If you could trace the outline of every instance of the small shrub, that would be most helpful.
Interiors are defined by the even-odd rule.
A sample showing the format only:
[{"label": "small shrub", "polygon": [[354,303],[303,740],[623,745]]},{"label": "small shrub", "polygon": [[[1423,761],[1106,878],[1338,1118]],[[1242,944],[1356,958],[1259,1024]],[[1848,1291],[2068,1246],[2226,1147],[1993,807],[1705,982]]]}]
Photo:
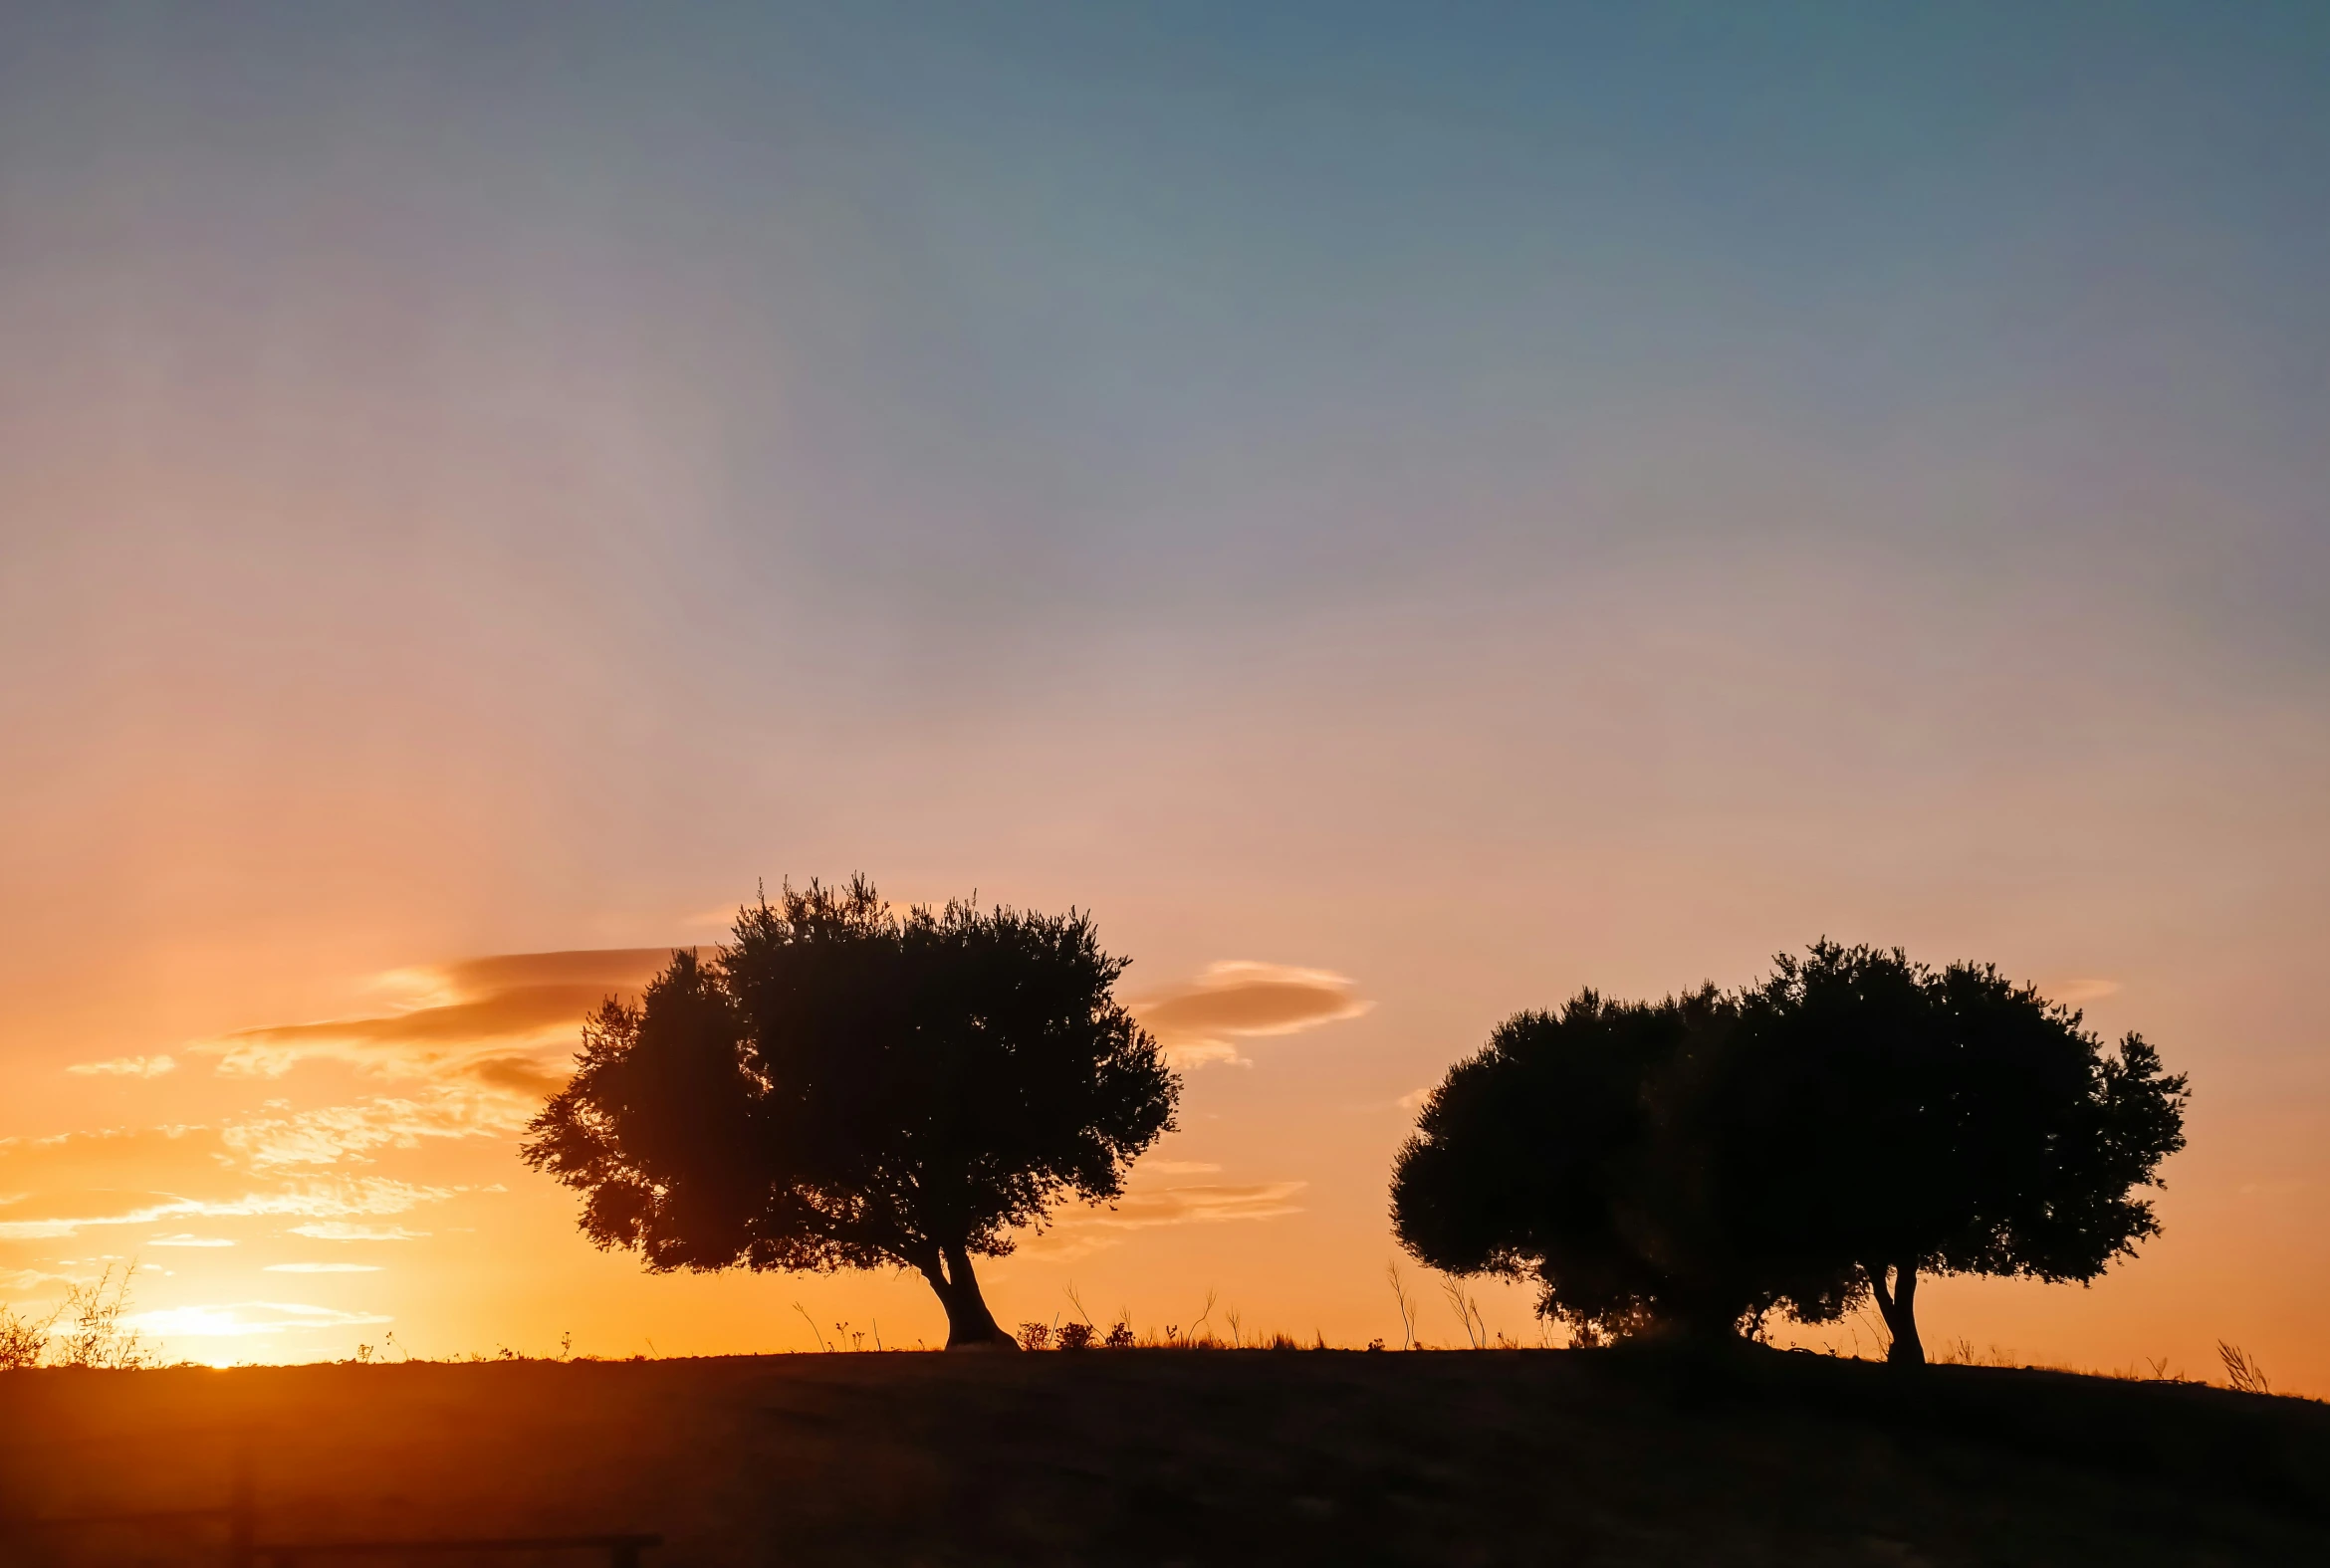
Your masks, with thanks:
[{"label": "small shrub", "polygon": [[1093,1326],[1084,1322],[1070,1322],[1059,1326],[1054,1336],[1056,1348],[1065,1351],[1079,1351],[1092,1347],[1096,1336]]},{"label": "small shrub", "polygon": [[1134,1333],[1128,1318],[1122,1318],[1107,1331],[1102,1343],[1106,1349],[1119,1349],[1132,1348],[1136,1342]]},{"label": "small shrub", "polygon": [[59,1342],[53,1361],[58,1366],[125,1370],[147,1365],[152,1354],[138,1334],[122,1325],[128,1306],[128,1288],[137,1264],[132,1261],[115,1278],[115,1265],[109,1264],[95,1283],[73,1286],[60,1312],[73,1324]]},{"label": "small shrub", "polygon": [[1053,1335],[1051,1325],[1038,1321],[1027,1321],[1020,1326],[1018,1338],[1023,1349],[1031,1351],[1043,1350],[1050,1347]]},{"label": "small shrub", "polygon": [[32,1368],[38,1365],[47,1346],[49,1330],[62,1308],[52,1311],[48,1317],[36,1320],[18,1317],[12,1309],[0,1306],[0,1371]]}]

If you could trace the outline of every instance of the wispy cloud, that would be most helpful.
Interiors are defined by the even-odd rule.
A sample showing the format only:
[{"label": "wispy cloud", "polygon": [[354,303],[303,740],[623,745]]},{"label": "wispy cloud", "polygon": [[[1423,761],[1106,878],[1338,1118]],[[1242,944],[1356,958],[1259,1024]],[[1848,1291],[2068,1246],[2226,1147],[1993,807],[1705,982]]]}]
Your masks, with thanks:
[{"label": "wispy cloud", "polygon": [[1127,1195],[1112,1207],[1080,1213],[1070,1223],[1124,1229],[1273,1219],[1303,1212],[1290,1200],[1308,1185],[1300,1180],[1259,1184],[1183,1186]]},{"label": "wispy cloud", "polygon": [[1028,1255],[1060,1261],[1117,1244],[1123,1238],[1110,1232],[1183,1225],[1267,1221],[1303,1212],[1292,1200],[1308,1185],[1300,1180],[1239,1185],[1193,1185],[1129,1193],[1114,1206],[1068,1212],[1043,1233],[1030,1232],[1019,1237],[1019,1249]]},{"label": "wispy cloud", "polygon": [[610,995],[635,995],[670,958],[670,948],[592,950],[493,956],[398,972],[384,980],[420,1000],[412,1007],[379,1014],[264,1026],[237,1031],[187,1047],[215,1058],[219,1072],[279,1077],[304,1060],[335,1058],[385,1077],[414,1079],[467,1077],[544,1094],[564,1079],[534,1054],[546,1045],[573,1045],[583,1017]]},{"label": "wispy cloud", "polygon": [[1245,1063],[1236,1041],[1247,1038],[1289,1035],[1364,1013],[1373,1004],[1353,997],[1351,979],[1331,971],[1289,967],[1251,961],[1225,961],[1212,964],[1195,979],[1133,1003],[1133,1009],[1143,1024],[1156,1034],[1171,1061],[1189,1069],[1213,1062]]},{"label": "wispy cloud", "polygon": [[347,1179],[275,1193],[253,1194],[225,1201],[176,1199],[110,1214],[85,1214],[0,1222],[0,1239],[51,1239],[75,1235],[87,1229],[135,1226],[186,1218],[231,1218],[290,1215],[379,1215],[403,1213],[421,1204],[446,1200],[464,1189],[448,1187],[424,1187],[376,1178]]},{"label": "wispy cloud", "polygon": [[341,1273],[365,1273],[381,1271],[379,1265],[345,1262],[323,1262],[301,1261],[266,1265],[263,1271],[285,1273],[318,1274]]},{"label": "wispy cloud", "polygon": [[[27,1195],[6,1206],[0,1240],[46,1239],[74,1235],[91,1229],[116,1229],[194,1220],[273,1216],[322,1221],[391,1216],[453,1197],[465,1188],[417,1184],[373,1175],[317,1175],[283,1181],[271,1189],[255,1185],[217,1129],[184,1126],[81,1133],[0,1144],[0,1190]],[[168,1244],[200,1244],[205,1238],[180,1230],[189,1239]]]},{"label": "wispy cloud", "polygon": [[318,1221],[289,1228],[289,1233],[316,1239],[340,1242],[380,1241],[406,1241],[427,1238],[431,1232],[409,1230],[399,1226],[368,1226],[340,1221]]},{"label": "wispy cloud", "polygon": [[257,1166],[216,1127],[176,1125],[71,1133],[38,1139],[0,1140],[0,1193],[21,1195],[0,1209],[0,1241],[59,1238],[94,1229],[116,1230],[151,1225],[171,1227],[165,1245],[223,1244],[188,1222],[271,1216],[315,1223],[395,1216],[473,1189],[414,1182],[370,1174],[273,1170]]},{"label": "wispy cloud", "polygon": [[505,1136],[523,1127],[539,1104],[530,1094],[471,1085],[437,1085],[412,1098],[374,1097],[352,1104],[296,1112],[288,1110],[229,1124],[220,1130],[223,1142],[257,1170],[369,1162],[373,1151],[383,1148],[413,1149],[425,1140]]},{"label": "wispy cloud", "polygon": [[122,1320],[125,1325],[142,1333],[169,1339],[268,1336],[303,1330],[385,1324],[394,1320],[387,1315],[343,1310],[301,1303],[247,1301],[221,1304],[186,1305],[134,1314]]},{"label": "wispy cloud", "polygon": [[149,1078],[166,1074],[175,1070],[176,1062],[170,1054],[123,1056],[102,1061],[71,1064],[65,1069],[68,1073],[98,1076],[127,1076]]},{"label": "wispy cloud", "polygon": [[206,1248],[229,1248],[237,1244],[230,1238],[198,1236],[186,1233],[173,1235],[149,1238],[142,1244],[157,1247]]},{"label": "wispy cloud", "polygon": [[2120,982],[2100,977],[2084,977],[2067,979],[2039,987],[2041,993],[2049,1000],[2068,1007],[2076,1007],[2118,994],[2124,988]]}]

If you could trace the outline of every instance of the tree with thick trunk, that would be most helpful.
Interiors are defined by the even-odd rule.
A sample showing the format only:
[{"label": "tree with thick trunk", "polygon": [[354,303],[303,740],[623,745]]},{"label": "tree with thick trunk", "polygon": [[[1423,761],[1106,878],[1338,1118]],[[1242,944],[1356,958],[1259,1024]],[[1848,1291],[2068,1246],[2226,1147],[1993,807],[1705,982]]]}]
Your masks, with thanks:
[{"label": "tree with thick trunk", "polygon": [[1126,962],[1100,950],[1089,915],[1050,916],[958,903],[896,915],[861,877],[838,889],[815,883],[741,910],[731,943],[709,962],[680,951],[635,1007],[610,999],[586,1023],[576,1075],[531,1124],[524,1159],[584,1195],[581,1229],[599,1245],[638,1249],[650,1269],[914,1267],[947,1311],[950,1349],[1012,1345],[984,1301],[971,1259],[1010,1253],[1014,1228],[1042,1225],[1062,1200],[1113,1201],[1132,1160],[1171,1127],[1179,1086],[1157,1046],[1112,995]]},{"label": "tree with thick trunk", "polygon": [[1731,1230],[1747,1252],[1792,1263],[1811,1282],[1827,1276],[1835,1285],[1797,1297],[1803,1317],[1835,1317],[1864,1294],[1874,1299],[1891,1335],[1891,1364],[1924,1364],[1915,1300],[1921,1275],[1969,1273],[2089,1281],[2161,1229],[2142,1188],[2158,1185],[2158,1165],[2182,1147],[2187,1078],[2166,1072],[2156,1048],[2132,1032],[2112,1051],[2070,1010],[1979,964],[1935,970],[1890,951],[1820,942],[1802,960],[1782,954],[1769,981],[1742,996],[1740,1021],[1711,1080],[1713,1167],[1724,1171]]},{"label": "tree with thick trunk", "polygon": [[1016,1343],[995,1319],[986,1304],[966,1248],[957,1246],[943,1249],[921,1268],[941,1302],[949,1320],[948,1350],[994,1347],[1016,1349]]},{"label": "tree with thick trunk", "polygon": [[1886,1360],[1893,1365],[1923,1365],[1926,1359],[1915,1321],[1915,1297],[1918,1280],[1917,1266],[1913,1264],[1877,1266],[1868,1270],[1869,1284],[1890,1337]]}]

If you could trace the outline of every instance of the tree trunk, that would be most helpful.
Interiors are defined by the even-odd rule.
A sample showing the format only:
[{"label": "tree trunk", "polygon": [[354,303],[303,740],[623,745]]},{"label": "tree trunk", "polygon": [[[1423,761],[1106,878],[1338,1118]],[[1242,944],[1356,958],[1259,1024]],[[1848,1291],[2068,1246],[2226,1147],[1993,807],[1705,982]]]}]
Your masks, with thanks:
[{"label": "tree trunk", "polygon": [[998,1324],[984,1301],[966,1247],[959,1244],[945,1246],[919,1265],[947,1313],[949,1325],[948,1350],[1017,1348],[1016,1342]]},{"label": "tree trunk", "polygon": [[1892,1265],[1893,1282],[1889,1289],[1886,1266],[1880,1265],[1868,1270],[1881,1315],[1892,1337],[1887,1358],[1889,1364],[1923,1366],[1926,1360],[1915,1319],[1915,1299],[1918,1277],[1915,1263]]}]

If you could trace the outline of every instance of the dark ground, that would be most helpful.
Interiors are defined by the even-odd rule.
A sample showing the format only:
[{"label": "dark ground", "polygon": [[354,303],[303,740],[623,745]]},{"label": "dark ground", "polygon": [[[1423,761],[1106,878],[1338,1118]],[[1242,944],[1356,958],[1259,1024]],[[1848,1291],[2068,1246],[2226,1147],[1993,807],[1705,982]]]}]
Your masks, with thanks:
[{"label": "dark ground", "polygon": [[[225,1498],[238,1440],[253,1449],[260,1539],[641,1531],[667,1537],[648,1565],[1390,1563],[1481,1564],[2330,1564],[2330,1404],[2032,1372],[1941,1366],[1904,1378],[1876,1365],[1759,1351],[1714,1362],[1662,1352],[1225,1353],[1150,1351],[1010,1355],[821,1355],[635,1363],[518,1363],[0,1374],[0,1504],[13,1516],[216,1505]],[[225,1562],[221,1527],[202,1520],[176,1529],[25,1530],[0,1535],[7,1568]],[[436,1558],[446,1568],[601,1562],[603,1558]]]}]

